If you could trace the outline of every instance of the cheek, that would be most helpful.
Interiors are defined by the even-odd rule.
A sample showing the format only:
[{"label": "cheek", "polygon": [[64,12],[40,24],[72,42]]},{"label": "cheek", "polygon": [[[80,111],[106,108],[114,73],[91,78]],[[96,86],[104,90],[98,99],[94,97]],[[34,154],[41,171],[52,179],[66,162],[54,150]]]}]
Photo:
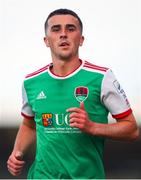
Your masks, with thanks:
[{"label": "cheek", "polygon": [[53,48],[51,47],[55,47],[55,40],[51,39],[49,39],[47,45],[48,43],[48,47]]},{"label": "cheek", "polygon": [[57,39],[51,36],[48,36],[46,41],[46,45],[49,47],[53,47],[55,44],[56,40]]},{"label": "cheek", "polygon": [[76,35],[73,39],[75,47],[76,46],[82,45],[83,42],[82,41],[79,35],[77,37]]},{"label": "cheek", "polygon": [[75,45],[73,45],[75,49],[78,49],[79,45],[80,45],[80,43],[79,39],[75,39],[74,44]]}]

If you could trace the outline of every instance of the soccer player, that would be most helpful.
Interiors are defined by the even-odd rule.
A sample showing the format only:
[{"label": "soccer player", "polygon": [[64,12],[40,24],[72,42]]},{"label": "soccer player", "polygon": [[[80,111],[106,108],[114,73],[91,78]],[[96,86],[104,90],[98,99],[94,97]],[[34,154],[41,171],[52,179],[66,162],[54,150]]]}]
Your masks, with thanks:
[{"label": "soccer player", "polygon": [[[36,141],[37,144],[35,160],[30,169],[28,175],[28,179],[98,179],[105,178],[103,163],[103,158],[104,142],[106,138],[117,140],[135,140],[138,136],[138,128],[130,106],[124,91],[111,70],[108,68],[98,66],[79,58],[79,46],[82,46],[84,39],[82,34],[83,28],[82,22],[76,13],[67,9],[58,9],[50,13],[45,23],[45,36],[44,41],[46,45],[51,50],[52,62],[48,65],[37,71],[27,75],[23,83],[22,91],[23,93],[23,104],[21,112],[24,118],[18,132],[13,150],[7,162],[7,166],[10,173],[16,176],[20,174],[25,163],[23,157],[29,146]],[[115,123],[108,123],[108,116],[109,112],[116,119]]]}]

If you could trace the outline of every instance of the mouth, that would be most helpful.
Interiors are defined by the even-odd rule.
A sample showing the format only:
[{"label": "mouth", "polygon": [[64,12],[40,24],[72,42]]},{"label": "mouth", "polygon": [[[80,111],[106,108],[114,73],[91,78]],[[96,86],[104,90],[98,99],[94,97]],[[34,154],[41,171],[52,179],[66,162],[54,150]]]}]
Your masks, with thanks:
[{"label": "mouth", "polygon": [[63,42],[62,42],[58,45],[61,47],[65,47],[71,45],[67,42],[65,41]]}]

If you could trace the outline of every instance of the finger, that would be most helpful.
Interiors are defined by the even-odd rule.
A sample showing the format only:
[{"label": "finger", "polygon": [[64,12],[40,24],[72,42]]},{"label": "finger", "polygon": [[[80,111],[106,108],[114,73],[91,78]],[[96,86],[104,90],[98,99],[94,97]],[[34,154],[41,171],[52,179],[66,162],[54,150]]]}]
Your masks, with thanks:
[{"label": "finger", "polygon": [[20,174],[21,174],[21,172],[23,168],[23,166],[19,167],[10,165],[7,165],[8,170],[12,175],[17,176]]},{"label": "finger", "polygon": [[13,161],[8,161],[7,163],[7,167],[11,167],[15,169],[16,170],[18,170],[24,166],[24,164],[20,164],[20,166],[18,163],[18,165],[12,162]]},{"label": "finger", "polygon": [[8,169],[8,170],[13,176],[17,176],[21,174],[21,171],[16,171],[12,169]]},{"label": "finger", "polygon": [[75,122],[70,123],[70,127],[75,128],[83,129],[84,127],[84,125],[75,121]]},{"label": "finger", "polygon": [[69,116],[70,120],[72,118],[81,118],[81,114],[79,113],[74,113],[74,112],[70,114]]},{"label": "finger", "polygon": [[81,113],[82,111],[82,109],[75,107],[73,107],[66,110],[68,112],[72,112]]},{"label": "finger", "polygon": [[78,118],[74,117],[76,118],[71,118],[69,122],[70,122],[70,126],[72,123],[82,124],[83,126],[85,124],[85,120]]},{"label": "finger", "polygon": [[8,159],[7,164],[14,164],[18,166],[21,166],[25,164],[25,161],[18,160],[13,156],[12,156]]},{"label": "finger", "polygon": [[78,123],[78,120],[76,118],[72,118],[71,120],[70,118],[70,127],[77,127]]},{"label": "finger", "polygon": [[70,120],[71,118],[75,118],[79,119],[80,122],[83,122],[87,117],[87,115],[85,111],[84,111],[80,113],[74,113],[74,112],[69,115]]},{"label": "finger", "polygon": [[15,154],[16,159],[18,160],[22,160],[23,158],[23,153],[21,151],[17,151]]},{"label": "finger", "polygon": [[75,122],[73,123],[72,124],[71,122],[70,127],[77,128],[78,128],[78,124]]},{"label": "finger", "polygon": [[22,171],[23,167],[19,168],[20,169],[16,169],[12,167],[10,167],[8,165],[7,169],[8,167],[8,171],[15,173],[18,173]]},{"label": "finger", "polygon": [[77,118],[71,118],[70,120],[70,124],[75,123],[81,123],[78,121],[81,121]]},{"label": "finger", "polygon": [[84,102],[80,102],[80,109],[85,110]]}]

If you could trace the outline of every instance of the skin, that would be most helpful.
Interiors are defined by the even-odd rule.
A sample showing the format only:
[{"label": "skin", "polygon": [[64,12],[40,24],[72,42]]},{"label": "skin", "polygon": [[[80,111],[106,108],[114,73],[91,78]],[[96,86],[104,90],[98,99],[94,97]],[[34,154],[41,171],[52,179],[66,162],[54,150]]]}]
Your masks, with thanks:
[{"label": "skin", "polygon": [[70,126],[73,127],[78,128],[82,131],[95,136],[100,136],[108,138],[115,140],[124,140],[129,141],[137,139],[137,138],[139,135],[139,133],[135,119],[132,113],[129,115],[125,117],[120,119],[116,119],[117,122],[116,123],[106,124],[97,123],[90,120],[84,106],[84,102],[80,103],[80,108],[74,107],[67,109],[67,112],[70,112]]},{"label": "skin", "polygon": [[[51,52],[52,59],[53,63],[53,68],[52,70],[56,75],[61,76],[65,76],[70,73],[80,65],[79,56],[78,52],[79,46],[82,46],[84,39],[84,37],[82,36],[78,20],[74,17],[70,15],[59,15],[51,17],[48,21],[48,25],[47,34],[45,38],[44,39],[46,46],[50,48]],[[64,42],[64,47],[63,45]]]},{"label": "skin", "polygon": [[[82,36],[78,20],[74,17],[70,15],[55,15],[48,20],[48,28],[46,33],[46,37],[44,37],[44,41],[46,46],[50,48],[52,58],[53,66],[51,70],[53,73],[59,76],[66,76],[80,66],[79,55],[78,51],[80,46],[82,46],[85,37]],[[71,113],[70,116],[70,126],[73,127],[78,128],[82,131],[95,136],[100,136],[117,140],[135,140],[139,136],[139,132],[137,126],[134,116],[131,114],[125,117],[120,119],[116,119],[117,122],[112,124],[103,124],[92,122],[89,118],[84,106],[84,103],[80,103],[80,107],[71,107],[66,111]],[[23,122],[20,127],[17,135],[13,151],[10,156],[7,162],[7,166],[10,173],[15,176],[19,175],[21,172],[25,163],[22,159],[25,153],[33,142],[35,142],[36,138],[35,123],[33,119],[28,119],[24,118]]]},{"label": "skin", "polygon": [[7,162],[7,167],[10,173],[14,176],[16,176],[20,175],[22,170],[25,163],[26,162],[22,160],[25,153],[29,147],[30,146],[35,142],[36,138],[35,123],[33,119],[28,119],[24,118],[22,123],[19,129],[16,139],[15,143],[14,148]]}]

